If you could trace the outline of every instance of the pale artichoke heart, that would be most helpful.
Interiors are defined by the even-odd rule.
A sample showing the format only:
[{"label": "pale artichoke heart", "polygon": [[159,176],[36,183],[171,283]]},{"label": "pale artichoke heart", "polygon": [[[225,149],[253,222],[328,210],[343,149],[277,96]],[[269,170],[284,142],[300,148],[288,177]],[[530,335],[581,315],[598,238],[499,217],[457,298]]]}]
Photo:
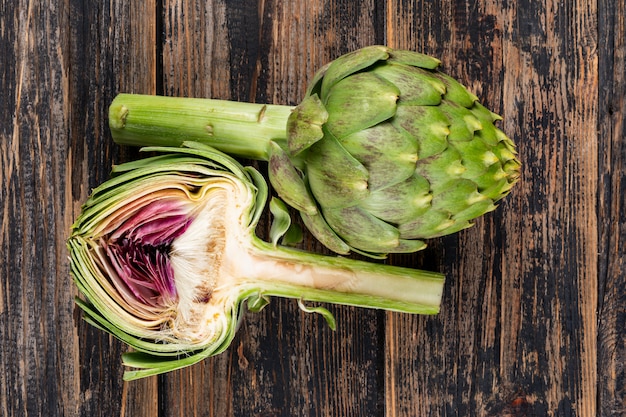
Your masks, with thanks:
[{"label": "pale artichoke heart", "polygon": [[175,283],[178,296],[177,313],[172,325],[172,331],[178,338],[192,343],[205,344],[216,340],[228,326],[229,318],[238,301],[239,289],[237,285],[239,264],[248,262],[249,258],[246,253],[246,242],[250,242],[249,219],[249,209],[254,203],[254,195],[242,182],[225,176],[211,178],[198,195],[198,208],[193,215],[194,219],[185,232],[173,242],[170,254],[170,262],[174,271]]}]

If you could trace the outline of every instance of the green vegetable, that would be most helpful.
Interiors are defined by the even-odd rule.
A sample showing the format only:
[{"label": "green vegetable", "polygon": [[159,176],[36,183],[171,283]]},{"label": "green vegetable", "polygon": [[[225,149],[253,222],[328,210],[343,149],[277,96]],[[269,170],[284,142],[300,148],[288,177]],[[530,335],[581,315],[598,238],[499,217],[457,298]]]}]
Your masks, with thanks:
[{"label": "green vegetable", "polygon": [[[413,313],[433,314],[438,313],[444,278],[439,274],[375,263],[309,253],[263,241],[255,235],[254,231],[266,203],[268,188],[262,176],[254,168],[243,167],[230,157],[208,146],[192,142],[176,148],[154,147],[145,150],[161,154],[114,167],[112,178],[94,190],[73,226],[68,244],[72,274],[85,299],[77,299],[87,321],[119,338],[135,349],[123,357],[124,364],[133,368],[125,373],[125,379],[135,379],[187,366],[225,350],[231,342],[243,313],[242,304],[246,301],[249,310],[258,311],[268,303],[271,296],[296,298],[304,312],[320,312],[334,328],[334,317],[322,306],[306,307],[304,301],[335,303]],[[290,230],[290,221],[278,199],[271,206],[277,220],[272,228],[271,242],[276,242]]]},{"label": "green vegetable", "polygon": [[137,145],[176,145],[185,140],[201,141],[232,155],[269,161],[269,179],[281,198],[300,212],[307,227],[327,247],[341,255],[354,251],[375,257],[396,252],[413,252],[425,248],[423,240],[453,233],[472,225],[472,220],[494,209],[497,201],[507,195],[519,177],[520,166],[513,142],[493,124],[500,118],[477,102],[477,98],[456,81],[438,70],[439,61],[426,55],[374,45],[342,56],[319,71],[312,83],[305,99],[296,107],[231,102],[214,100],[140,96],[121,94],[110,106],[110,124],[114,139],[119,143]]}]

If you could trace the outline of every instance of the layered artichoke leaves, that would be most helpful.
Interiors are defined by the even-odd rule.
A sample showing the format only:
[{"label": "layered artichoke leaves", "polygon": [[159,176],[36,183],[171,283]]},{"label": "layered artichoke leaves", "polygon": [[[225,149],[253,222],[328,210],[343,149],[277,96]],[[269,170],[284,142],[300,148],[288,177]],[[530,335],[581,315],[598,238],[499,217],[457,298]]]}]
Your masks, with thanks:
[{"label": "layered artichoke leaves", "polygon": [[494,209],[497,201],[507,195],[518,179],[520,166],[513,142],[493,124],[501,118],[488,110],[461,84],[438,70],[439,60],[426,55],[379,46],[373,46],[344,55],[320,70],[313,81],[306,97],[289,117],[286,143],[272,143],[270,157],[270,181],[281,197],[300,212],[307,227],[325,246],[342,255],[353,251],[373,257],[383,257],[388,253],[416,252],[426,246],[423,240],[450,234],[471,226],[472,220]]}]

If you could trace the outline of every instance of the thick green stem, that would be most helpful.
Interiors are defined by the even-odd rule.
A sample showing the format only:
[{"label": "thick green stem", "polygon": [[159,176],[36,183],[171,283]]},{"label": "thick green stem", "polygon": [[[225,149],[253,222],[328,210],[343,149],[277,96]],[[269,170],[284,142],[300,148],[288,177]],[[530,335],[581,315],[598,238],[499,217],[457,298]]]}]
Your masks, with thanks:
[{"label": "thick green stem", "polygon": [[120,144],[139,146],[178,146],[185,141],[195,141],[209,145],[225,153],[251,159],[268,160],[268,149],[270,140],[285,140],[287,120],[293,108],[289,106],[257,104],[220,100],[128,94],[120,94],[114,100],[109,109],[109,124],[114,141]]},{"label": "thick green stem", "polygon": [[257,241],[254,250],[248,251],[249,259],[245,261],[240,257],[237,265],[248,265],[240,276],[246,277],[242,282],[243,286],[255,291],[260,290],[262,294],[316,301],[421,314],[435,314],[439,312],[444,282],[444,278],[441,274],[414,269],[362,261],[347,258],[326,256],[280,247],[275,247],[265,242]]}]

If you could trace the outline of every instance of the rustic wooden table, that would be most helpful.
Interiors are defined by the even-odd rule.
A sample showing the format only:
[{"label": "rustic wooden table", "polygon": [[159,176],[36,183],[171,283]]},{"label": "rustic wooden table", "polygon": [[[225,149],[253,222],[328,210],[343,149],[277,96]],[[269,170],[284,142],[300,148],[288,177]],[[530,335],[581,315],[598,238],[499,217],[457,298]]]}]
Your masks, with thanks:
[{"label": "rustic wooden table", "polygon": [[[574,1],[564,0],[416,0],[412,1],[286,0],[43,1],[0,0],[0,254],[0,394],[0,416],[484,416],[626,416],[626,254],[623,246],[626,239],[626,7],[623,0]],[[65,243],[72,222],[91,189],[106,179],[113,164],[137,157],[136,150],[114,146],[107,128],[107,106],[118,92],[207,97],[278,104],[297,104],[316,68],[341,54],[372,43],[422,51],[440,58],[446,71],[470,87],[490,108],[504,116],[501,127],[517,142],[524,169],[521,181],[497,211],[479,220],[475,227],[453,236],[431,241],[427,250],[413,256],[391,256],[388,262],[444,272],[447,276],[442,312],[431,318],[335,306],[328,307],[338,316],[338,331],[330,331],[319,316],[301,313],[294,301],[276,299],[261,313],[247,315],[231,348],[219,356],[168,375],[123,383],[120,356],[125,346],[81,320],[72,303],[77,291],[70,278]],[[309,236],[308,248],[323,251]]]}]

